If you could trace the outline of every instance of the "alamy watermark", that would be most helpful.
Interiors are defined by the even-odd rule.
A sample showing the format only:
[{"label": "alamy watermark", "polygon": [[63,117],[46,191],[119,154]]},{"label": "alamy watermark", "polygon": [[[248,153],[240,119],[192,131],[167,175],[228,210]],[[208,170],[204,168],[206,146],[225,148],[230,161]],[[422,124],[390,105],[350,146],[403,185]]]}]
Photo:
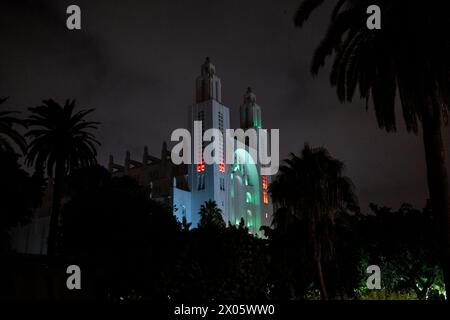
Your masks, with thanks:
[{"label": "alamy watermark", "polygon": [[[279,164],[279,129],[270,129],[270,135],[268,129],[260,129],[250,128],[246,130],[240,129],[227,129],[223,132],[216,128],[207,129],[203,133],[202,126],[202,121],[194,121],[194,134],[193,139],[189,130],[182,128],[177,129],[172,132],[171,139],[172,142],[179,142],[172,148],[171,155],[171,159],[174,164],[204,164],[208,165],[217,164],[260,164],[260,175],[273,175],[278,172]],[[238,157],[234,151],[238,149],[243,149],[247,152],[245,157]]]}]

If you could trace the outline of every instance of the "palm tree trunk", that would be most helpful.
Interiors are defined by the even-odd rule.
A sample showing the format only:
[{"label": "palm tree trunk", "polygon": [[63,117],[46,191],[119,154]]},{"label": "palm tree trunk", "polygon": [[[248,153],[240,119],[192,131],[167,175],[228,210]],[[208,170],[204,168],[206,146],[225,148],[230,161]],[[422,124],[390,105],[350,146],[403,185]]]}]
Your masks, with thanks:
[{"label": "palm tree trunk", "polygon": [[62,193],[62,189],[64,174],[64,162],[57,159],[55,169],[55,175],[53,187],[52,204],[52,208],[50,220],[47,255],[51,257],[51,258],[55,257],[56,253],[57,241],[59,225],[59,217],[61,202]]},{"label": "palm tree trunk", "polygon": [[439,231],[441,250],[441,261],[443,269],[447,295],[449,294],[450,288],[450,236],[449,232],[450,220],[449,188],[448,181],[448,176],[445,158],[445,149],[443,143],[441,129],[441,113],[440,106],[436,104],[430,104],[422,116],[423,136],[427,169],[427,176],[429,192],[432,208],[436,218]]},{"label": "palm tree trunk", "polygon": [[328,295],[326,287],[325,282],[322,265],[321,251],[320,244],[316,243],[315,247],[316,251],[314,254],[317,271],[317,275],[319,282],[319,287],[321,295],[322,300],[328,300]]}]

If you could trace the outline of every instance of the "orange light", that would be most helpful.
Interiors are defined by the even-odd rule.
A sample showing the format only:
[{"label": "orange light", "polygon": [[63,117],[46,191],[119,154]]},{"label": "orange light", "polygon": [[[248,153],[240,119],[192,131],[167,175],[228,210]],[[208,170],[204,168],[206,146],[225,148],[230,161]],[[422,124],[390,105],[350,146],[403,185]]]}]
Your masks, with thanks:
[{"label": "orange light", "polygon": [[268,183],[267,176],[262,176],[262,184],[263,190],[267,190],[268,186]]},{"label": "orange light", "polygon": [[268,204],[269,199],[268,198],[268,194],[265,190],[263,193],[263,200],[264,204]]},{"label": "orange light", "polygon": [[205,170],[205,165],[203,159],[202,161],[199,165],[198,163],[196,167],[197,172],[204,172]]},{"label": "orange light", "polygon": [[219,164],[219,171],[223,173],[225,172],[225,165],[223,162]]}]

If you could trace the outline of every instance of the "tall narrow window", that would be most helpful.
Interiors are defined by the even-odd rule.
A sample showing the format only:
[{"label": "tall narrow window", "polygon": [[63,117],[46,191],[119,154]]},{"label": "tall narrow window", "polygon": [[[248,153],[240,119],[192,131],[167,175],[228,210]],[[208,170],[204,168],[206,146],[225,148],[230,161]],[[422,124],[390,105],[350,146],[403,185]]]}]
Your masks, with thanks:
[{"label": "tall narrow window", "polygon": [[246,195],[246,203],[252,203],[252,196],[250,192],[247,192]]},{"label": "tall narrow window", "polygon": [[201,182],[202,184],[201,179],[201,175],[198,175],[197,178],[197,190],[201,190]]},{"label": "tall narrow window", "polygon": [[263,190],[267,190],[268,188],[268,183],[267,176],[262,176],[262,186]]},{"label": "tall narrow window", "polygon": [[[224,155],[223,144],[223,140],[222,142],[219,146],[219,153],[220,161],[219,168],[219,172],[224,173],[225,171]],[[223,113],[219,111],[218,114],[218,119],[219,129],[224,135],[224,124]]]},{"label": "tall narrow window", "polygon": [[203,174],[201,174],[197,176],[197,190],[204,190],[205,188],[205,175]]}]

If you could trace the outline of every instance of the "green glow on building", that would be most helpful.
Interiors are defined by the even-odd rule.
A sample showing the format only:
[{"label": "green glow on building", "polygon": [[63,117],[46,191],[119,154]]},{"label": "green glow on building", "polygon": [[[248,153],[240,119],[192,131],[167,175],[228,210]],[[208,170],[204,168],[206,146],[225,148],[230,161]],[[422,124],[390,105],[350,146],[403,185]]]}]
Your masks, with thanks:
[{"label": "green glow on building", "polygon": [[260,119],[256,118],[254,121],[253,126],[254,128],[261,129],[262,127],[261,121],[257,121]]},{"label": "green glow on building", "polygon": [[252,196],[250,192],[246,192],[246,203],[252,203]]},{"label": "green glow on building", "polygon": [[[250,210],[250,215],[246,209],[242,208],[240,212],[241,216],[247,214],[247,226],[252,229],[249,231],[253,234],[256,234],[260,232],[259,229],[261,226],[261,202],[259,189],[260,183],[260,179],[257,165],[255,163],[249,152],[240,148],[235,151],[235,158],[239,165],[239,170],[241,174],[246,178],[243,184],[249,187],[245,191],[250,194],[251,202],[246,201],[249,206]],[[250,199],[246,194],[246,200]],[[251,183],[251,186],[247,185]]]}]

